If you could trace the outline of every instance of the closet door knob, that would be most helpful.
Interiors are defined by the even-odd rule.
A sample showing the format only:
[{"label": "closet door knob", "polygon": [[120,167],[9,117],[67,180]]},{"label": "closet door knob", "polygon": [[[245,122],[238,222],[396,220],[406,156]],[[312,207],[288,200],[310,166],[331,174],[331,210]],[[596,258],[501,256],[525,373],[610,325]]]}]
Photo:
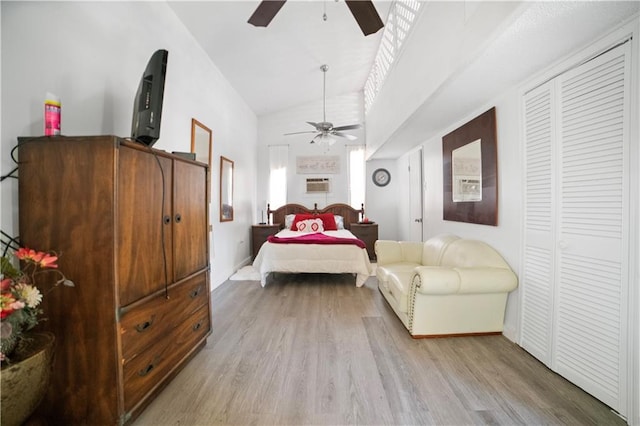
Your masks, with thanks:
[{"label": "closet door knob", "polygon": [[176,214],[175,217],[175,221],[176,223],[180,223],[182,218],[181,219],[181,214]]}]

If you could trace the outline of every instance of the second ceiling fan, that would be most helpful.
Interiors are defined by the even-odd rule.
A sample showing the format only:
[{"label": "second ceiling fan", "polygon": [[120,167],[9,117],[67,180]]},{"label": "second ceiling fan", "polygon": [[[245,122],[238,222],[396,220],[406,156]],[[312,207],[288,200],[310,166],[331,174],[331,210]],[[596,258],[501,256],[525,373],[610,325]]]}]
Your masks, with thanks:
[{"label": "second ceiling fan", "polygon": [[[384,27],[383,22],[371,0],[344,0],[365,36],[376,33],[379,30]],[[258,6],[247,22],[253,25],[260,27],[267,27],[272,20],[282,7],[287,0],[263,0]]]},{"label": "second ceiling fan", "polygon": [[333,136],[344,138],[351,140],[356,140],[358,137],[348,134],[342,132],[348,130],[358,129],[362,126],[360,124],[356,124],[334,127],[332,123],[326,121],[326,73],[328,70],[328,65],[324,64],[319,68],[323,73],[323,121],[318,123],[306,121],[307,123],[315,127],[315,131],[307,131],[288,133],[284,133],[287,135],[316,133],[310,143],[314,144],[317,142],[332,145],[336,141]]}]

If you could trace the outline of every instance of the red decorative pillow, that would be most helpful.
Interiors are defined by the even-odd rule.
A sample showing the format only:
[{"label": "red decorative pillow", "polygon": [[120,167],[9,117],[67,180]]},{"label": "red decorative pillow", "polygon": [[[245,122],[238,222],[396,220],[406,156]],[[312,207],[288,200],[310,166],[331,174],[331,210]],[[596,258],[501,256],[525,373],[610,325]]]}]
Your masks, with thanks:
[{"label": "red decorative pillow", "polygon": [[338,229],[334,215],[331,213],[322,213],[324,214],[319,214],[317,217],[321,219],[323,223],[324,229],[328,231],[332,230],[336,230]]},{"label": "red decorative pillow", "polygon": [[311,214],[296,214],[294,219],[291,225],[291,230],[296,231],[298,230],[297,225],[297,223],[304,220],[313,219],[315,216]]}]

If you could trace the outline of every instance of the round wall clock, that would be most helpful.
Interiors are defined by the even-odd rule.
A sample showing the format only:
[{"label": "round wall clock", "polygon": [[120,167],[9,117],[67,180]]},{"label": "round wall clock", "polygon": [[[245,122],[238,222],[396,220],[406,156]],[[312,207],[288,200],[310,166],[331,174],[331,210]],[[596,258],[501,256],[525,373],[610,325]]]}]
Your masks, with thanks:
[{"label": "round wall clock", "polygon": [[374,171],[372,175],[372,179],[375,185],[382,187],[388,185],[390,181],[391,177],[389,171],[383,168],[379,168]]}]

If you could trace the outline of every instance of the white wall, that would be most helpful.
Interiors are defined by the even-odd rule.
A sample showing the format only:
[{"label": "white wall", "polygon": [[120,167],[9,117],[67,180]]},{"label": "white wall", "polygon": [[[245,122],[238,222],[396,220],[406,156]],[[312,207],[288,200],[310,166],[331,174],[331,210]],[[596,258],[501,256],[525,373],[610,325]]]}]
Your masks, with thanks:
[{"label": "white wall", "polygon": [[[212,251],[212,287],[219,285],[250,257],[250,226],[255,220],[255,207],[257,118],[202,50],[168,6],[161,2],[2,2],[2,89],[1,170],[4,175],[15,166],[8,156],[18,136],[43,135],[43,103],[46,92],[53,92],[62,98],[62,133],[66,135],[87,135],[110,134],[126,137],[130,135],[133,98],[146,63],[155,49],[166,48],[169,52],[167,78],[165,89],[161,137],[154,147],[170,151],[190,151],[191,118],[195,118],[213,130],[213,145],[211,222],[213,226]],[[219,223],[219,158],[221,154],[235,161],[235,185],[234,189],[235,221]],[[4,180],[1,187],[2,210],[1,229],[12,235],[18,234],[17,180]]]},{"label": "white wall", "polygon": [[[367,162],[366,171],[366,192],[367,204],[365,207],[365,213],[368,218],[378,224],[378,239],[397,240],[398,233],[397,228],[401,222],[400,219],[402,212],[398,201],[407,198],[400,195],[403,187],[396,161],[390,160],[373,160]],[[372,173],[379,168],[385,168],[390,172],[391,178],[389,184],[383,187],[379,187],[374,184],[372,180]]]}]

